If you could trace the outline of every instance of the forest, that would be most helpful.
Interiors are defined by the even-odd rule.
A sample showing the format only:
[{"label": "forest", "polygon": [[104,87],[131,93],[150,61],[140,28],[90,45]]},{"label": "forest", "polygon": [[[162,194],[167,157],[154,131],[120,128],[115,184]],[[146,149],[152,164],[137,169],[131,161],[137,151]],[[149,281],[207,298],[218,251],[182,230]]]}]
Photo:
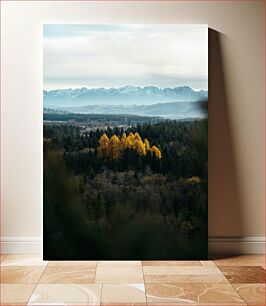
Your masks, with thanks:
[{"label": "forest", "polygon": [[55,121],[62,122],[68,122],[84,123],[88,125],[93,125],[110,124],[114,124],[117,126],[121,124],[133,125],[142,124],[148,122],[156,123],[164,120],[163,118],[154,116],[153,117],[149,116],[142,116],[127,114],[128,115],[114,114],[82,114],[70,113],[62,111],[55,110],[47,108],[44,108],[44,113],[43,120],[46,121],[57,122]]},{"label": "forest", "polygon": [[208,119],[185,121],[165,120],[156,123],[147,121],[126,128],[116,127],[109,127],[81,133],[78,125],[52,123],[44,127],[44,259],[130,259],[197,259],[207,257],[207,233],[208,139]]}]

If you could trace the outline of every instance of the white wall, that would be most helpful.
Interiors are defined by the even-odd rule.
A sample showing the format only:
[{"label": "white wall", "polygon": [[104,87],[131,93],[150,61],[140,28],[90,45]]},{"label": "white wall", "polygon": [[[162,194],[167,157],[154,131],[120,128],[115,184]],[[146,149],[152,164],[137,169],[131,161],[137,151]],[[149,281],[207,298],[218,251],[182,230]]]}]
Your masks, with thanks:
[{"label": "white wall", "polygon": [[[217,247],[217,242],[230,249],[237,241],[239,247],[245,243],[249,245],[245,252],[262,251],[265,232],[264,215],[264,143],[265,135],[264,116],[265,112],[264,99],[265,92],[264,29],[264,1],[202,1],[122,2],[56,1],[52,2],[16,1],[1,2],[2,9],[1,34],[2,48],[1,52],[2,82],[1,105],[1,163],[2,167],[1,180],[1,235],[3,251],[9,252],[18,251],[22,252],[39,250],[39,242],[42,235],[42,23],[204,23],[217,32],[210,32],[209,111],[209,231],[213,247]],[[227,240],[216,238],[216,237],[246,237]],[[256,242],[259,248],[251,249],[251,242]]]}]

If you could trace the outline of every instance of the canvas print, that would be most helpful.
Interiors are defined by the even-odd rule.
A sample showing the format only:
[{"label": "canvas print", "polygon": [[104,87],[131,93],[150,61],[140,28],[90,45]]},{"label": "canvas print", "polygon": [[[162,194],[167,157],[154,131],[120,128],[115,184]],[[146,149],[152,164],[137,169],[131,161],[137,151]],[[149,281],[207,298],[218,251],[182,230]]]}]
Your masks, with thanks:
[{"label": "canvas print", "polygon": [[208,201],[208,25],[156,24],[50,24],[43,26],[43,74],[43,149],[44,153],[43,242],[44,260],[74,260],[193,259],[206,259],[208,251]]}]

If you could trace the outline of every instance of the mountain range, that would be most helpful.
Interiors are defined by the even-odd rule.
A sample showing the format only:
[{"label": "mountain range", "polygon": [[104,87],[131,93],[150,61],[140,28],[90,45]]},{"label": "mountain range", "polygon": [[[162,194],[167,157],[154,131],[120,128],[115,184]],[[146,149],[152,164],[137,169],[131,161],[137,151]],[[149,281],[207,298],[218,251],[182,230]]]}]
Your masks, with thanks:
[{"label": "mountain range", "polygon": [[112,115],[110,114],[123,115],[129,115],[148,116],[161,117],[169,119],[199,118],[203,118],[207,117],[207,112],[208,106],[207,101],[202,101],[198,102],[179,102],[161,103],[149,105],[93,105],[77,107],[69,107],[61,108],[61,112],[81,114],[105,114]]},{"label": "mountain range", "polygon": [[170,102],[187,102],[206,101],[208,98],[208,91],[204,90],[196,91],[188,86],[182,86],[171,88],[159,88],[154,86],[140,87],[131,86],[127,85],[127,86],[116,88],[95,88],[89,89],[85,87],[74,89],[59,89],[48,91],[44,90],[43,95],[44,107],[55,108],[74,107],[104,105],[122,105],[126,106],[133,105],[147,105]]}]

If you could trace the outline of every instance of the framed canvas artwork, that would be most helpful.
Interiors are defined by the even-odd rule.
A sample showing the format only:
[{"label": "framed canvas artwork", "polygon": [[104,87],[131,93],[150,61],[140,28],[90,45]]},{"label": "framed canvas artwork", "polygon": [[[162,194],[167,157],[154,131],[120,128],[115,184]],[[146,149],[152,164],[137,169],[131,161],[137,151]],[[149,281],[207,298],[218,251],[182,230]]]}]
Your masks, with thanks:
[{"label": "framed canvas artwork", "polygon": [[134,260],[206,259],[208,252],[208,38],[208,25],[187,24],[48,24],[43,26],[44,85],[43,96],[43,139],[44,161],[43,240],[44,260]]}]

